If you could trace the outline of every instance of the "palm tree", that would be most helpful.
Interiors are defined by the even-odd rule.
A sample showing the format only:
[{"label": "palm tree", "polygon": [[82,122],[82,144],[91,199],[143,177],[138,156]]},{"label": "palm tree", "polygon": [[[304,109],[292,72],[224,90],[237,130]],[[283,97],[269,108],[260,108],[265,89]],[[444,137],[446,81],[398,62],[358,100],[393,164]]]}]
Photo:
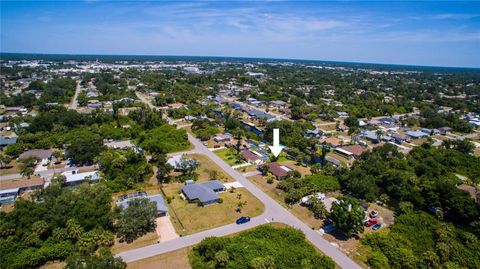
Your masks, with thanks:
[{"label": "palm tree", "polygon": [[5,154],[1,153],[0,154],[0,168],[3,168],[7,166],[10,162],[11,161],[11,157]]},{"label": "palm tree", "polygon": [[377,140],[379,144],[381,142],[382,134],[383,134],[381,130],[379,129],[376,130]]}]

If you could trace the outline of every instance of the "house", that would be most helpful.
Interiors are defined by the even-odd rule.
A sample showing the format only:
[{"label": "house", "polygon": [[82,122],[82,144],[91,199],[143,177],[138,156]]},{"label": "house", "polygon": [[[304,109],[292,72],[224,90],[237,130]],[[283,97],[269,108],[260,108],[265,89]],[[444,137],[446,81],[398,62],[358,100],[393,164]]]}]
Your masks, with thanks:
[{"label": "house", "polygon": [[200,183],[194,183],[190,181],[186,185],[182,187],[182,192],[186,199],[191,202],[197,200],[198,200],[201,205],[206,205],[216,203],[220,200],[218,193],[226,190],[225,186],[221,182],[217,180],[211,180],[206,182]]},{"label": "house", "polygon": [[98,171],[94,171],[88,172],[78,173],[78,170],[74,170],[72,171],[67,171],[62,173],[62,174],[66,179],[65,184],[68,186],[72,186],[80,184],[87,180],[91,182],[94,182],[99,180],[99,176]]},{"label": "house", "polygon": [[420,131],[429,135],[436,135],[440,134],[440,131],[437,129],[422,128]]},{"label": "house", "polygon": [[34,150],[29,150],[19,155],[19,159],[33,157],[37,159],[40,159],[42,164],[47,164],[50,159],[53,153],[54,152],[50,149],[44,150],[46,149],[32,149]]},{"label": "house", "polygon": [[310,199],[315,198],[319,199],[320,200],[324,200],[325,198],[325,194],[319,192],[317,193],[305,196],[300,199],[300,204],[306,206],[310,205]]},{"label": "house", "polygon": [[279,100],[274,100],[276,101],[271,101],[270,104],[271,107],[276,107],[274,108],[282,109],[286,107],[287,103],[283,101]]},{"label": "house", "polygon": [[328,156],[326,156],[325,159],[325,161],[330,163],[335,167],[342,167],[342,163],[338,160],[332,157]]},{"label": "house", "polygon": [[438,128],[438,129],[440,133],[440,134],[445,135],[448,133],[446,132],[451,132],[452,130],[452,128],[448,127],[440,127],[442,128]]},{"label": "house", "polygon": [[15,144],[17,141],[17,137],[10,137],[4,136],[0,136],[0,145],[1,147],[10,145],[11,144]]},{"label": "house", "polygon": [[168,209],[165,204],[162,196],[160,195],[156,195],[148,196],[146,192],[144,191],[138,191],[140,192],[136,192],[122,195],[118,197],[117,198],[117,206],[122,206],[123,208],[127,208],[129,204],[129,202],[135,199],[143,198],[147,198],[150,202],[152,202],[156,204],[156,216],[159,217],[167,216],[168,214]]},{"label": "house", "polygon": [[0,190],[0,205],[12,203],[14,202],[16,198],[19,193],[19,188],[14,188],[12,189],[8,189]]},{"label": "house", "polygon": [[348,158],[357,158],[366,151],[368,150],[359,145],[350,145],[348,146],[340,147],[335,149],[337,152],[347,157]]},{"label": "house", "polygon": [[465,184],[460,184],[462,185],[458,185],[457,188],[466,192],[468,192],[472,199],[474,199],[476,203],[477,201],[478,193],[478,189],[477,191],[476,187]]},{"label": "house", "polygon": [[384,117],[386,118],[382,118],[378,119],[379,124],[386,126],[393,126],[396,122],[396,120],[394,118],[390,117]]},{"label": "house", "polygon": [[336,137],[328,137],[330,138],[320,139],[319,142],[320,144],[324,144],[324,143],[329,146],[333,148],[335,148],[341,146],[343,143],[344,142],[340,139]]},{"label": "house", "polygon": [[408,130],[407,135],[413,139],[420,139],[426,137],[427,137],[430,135],[421,131],[409,131]]},{"label": "house", "polygon": [[404,134],[396,133],[394,133],[390,136],[394,139],[395,143],[400,145],[404,142],[407,142],[408,140],[408,136]]},{"label": "house", "polygon": [[26,191],[30,190],[41,189],[44,187],[45,181],[41,178],[32,178],[30,179],[26,179],[10,181],[2,181],[0,185],[0,204],[6,204],[15,201],[16,197]]},{"label": "house", "polygon": [[135,146],[129,140],[125,140],[123,141],[118,141],[104,142],[104,145],[109,148],[119,149],[126,150],[129,148],[131,148]]},{"label": "house", "polygon": [[320,137],[320,130],[316,129],[314,130],[307,130],[306,132],[306,136],[309,137]]},{"label": "house", "polygon": [[173,156],[167,160],[167,164],[168,164],[173,167],[174,170],[177,171],[180,169],[181,169],[181,165],[183,160],[192,160],[194,159],[184,159],[183,156],[184,155],[179,154],[181,155],[177,155]]},{"label": "house", "polygon": [[348,113],[346,112],[337,112],[337,115],[340,117],[348,117]]},{"label": "house", "polygon": [[272,162],[274,163],[270,163],[266,164],[267,167],[269,172],[273,174],[277,179],[278,180],[282,179],[283,177],[287,176],[288,172],[292,171],[292,169],[284,165],[278,164],[280,163]]},{"label": "house", "polygon": [[231,140],[231,136],[223,135],[225,134],[220,134],[214,137],[214,141],[218,143],[225,142],[229,142]]},{"label": "house", "polygon": [[254,151],[247,150],[243,150],[241,153],[243,159],[249,163],[258,165],[262,161],[261,156],[259,153],[255,153]]}]

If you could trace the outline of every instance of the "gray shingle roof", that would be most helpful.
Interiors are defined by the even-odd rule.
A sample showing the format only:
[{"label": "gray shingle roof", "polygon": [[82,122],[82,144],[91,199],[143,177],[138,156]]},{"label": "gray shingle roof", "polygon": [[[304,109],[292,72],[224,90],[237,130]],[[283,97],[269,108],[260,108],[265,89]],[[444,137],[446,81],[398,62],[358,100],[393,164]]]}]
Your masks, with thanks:
[{"label": "gray shingle roof", "polygon": [[218,196],[216,192],[220,191],[225,189],[224,185],[220,181],[216,180],[209,181],[197,184],[190,184],[182,187],[182,191],[188,200],[193,200],[198,199],[202,203],[213,201],[218,199]]}]

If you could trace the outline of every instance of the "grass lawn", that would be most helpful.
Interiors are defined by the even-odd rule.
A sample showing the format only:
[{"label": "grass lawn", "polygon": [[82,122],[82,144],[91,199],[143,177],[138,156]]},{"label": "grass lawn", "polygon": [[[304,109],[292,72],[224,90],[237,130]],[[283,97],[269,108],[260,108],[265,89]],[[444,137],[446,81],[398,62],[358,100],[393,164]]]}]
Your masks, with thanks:
[{"label": "grass lawn", "polygon": [[309,175],[311,174],[310,169],[308,166],[296,165],[296,161],[286,159],[283,161],[279,161],[277,162],[286,165],[291,168],[298,171],[303,176]]},{"label": "grass lawn", "polygon": [[192,268],[189,261],[188,255],[191,249],[192,248],[185,248],[174,251],[154,256],[144,259],[132,262],[127,264],[127,269],[156,269],[161,268],[184,269],[190,269]]},{"label": "grass lawn", "polygon": [[210,180],[212,175],[216,173],[216,179],[218,179],[223,182],[231,182],[236,181],[226,173],[211,160],[211,159],[204,155],[200,154],[190,154],[192,155],[187,155],[184,157],[194,159],[200,162],[200,166],[199,167],[196,171],[199,175],[197,181],[200,182],[204,182]]},{"label": "grass lawn", "polygon": [[214,153],[231,166],[239,163],[235,162],[237,161],[237,157],[235,155],[234,151],[230,149],[226,148],[227,149],[222,149],[214,151]]},{"label": "grass lawn", "polygon": [[16,160],[12,160],[6,167],[8,168],[4,168],[0,169],[0,176],[3,175],[14,174],[19,173],[19,165],[17,161]]},{"label": "grass lawn", "polygon": [[113,254],[116,254],[125,251],[142,247],[150,245],[157,243],[158,239],[158,236],[155,230],[151,232],[150,232],[139,238],[130,243],[124,242],[120,242],[118,238],[116,236],[114,244],[111,249]]},{"label": "grass lawn", "polygon": [[342,163],[342,165],[346,167],[350,165],[354,162],[354,159],[348,159],[341,155],[335,152],[331,152],[326,155],[332,157],[336,159]]},{"label": "grass lawn", "polygon": [[[203,207],[199,206],[195,203],[189,203],[181,198],[179,193],[183,184],[179,183],[165,184],[163,189],[167,196],[174,197],[168,206],[172,222],[179,235],[186,235],[232,223],[238,218],[243,215],[253,217],[261,214],[264,210],[264,206],[260,201],[244,188],[237,188],[234,193],[226,192],[220,193],[220,197],[223,199],[223,203],[210,205]],[[246,201],[247,203],[243,208],[241,213],[237,213],[235,210],[239,201]],[[237,194],[241,194],[241,199],[237,199]]]}]

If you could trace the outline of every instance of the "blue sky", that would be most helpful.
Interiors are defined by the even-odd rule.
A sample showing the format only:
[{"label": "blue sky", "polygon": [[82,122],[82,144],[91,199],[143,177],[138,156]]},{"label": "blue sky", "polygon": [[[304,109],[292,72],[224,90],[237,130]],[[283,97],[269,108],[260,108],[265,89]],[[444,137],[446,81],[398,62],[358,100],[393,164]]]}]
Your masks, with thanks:
[{"label": "blue sky", "polygon": [[294,1],[206,2],[198,1],[167,2],[83,1],[41,2],[7,1],[1,0],[1,52],[65,53],[70,54],[134,54],[232,56],[286,58],[444,66],[480,67],[480,2],[408,1],[389,2],[371,1],[335,1],[309,2]]}]

